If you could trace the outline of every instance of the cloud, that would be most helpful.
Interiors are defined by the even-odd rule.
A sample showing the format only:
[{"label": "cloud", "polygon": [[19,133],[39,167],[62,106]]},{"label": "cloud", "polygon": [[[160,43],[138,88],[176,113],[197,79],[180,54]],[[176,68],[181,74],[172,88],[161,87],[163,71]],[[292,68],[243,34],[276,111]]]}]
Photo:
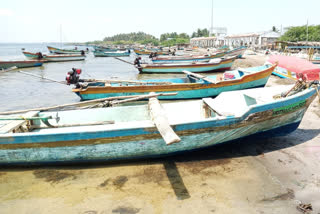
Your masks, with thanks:
[{"label": "cloud", "polygon": [[1,8],[0,9],[0,16],[12,16],[13,15],[13,11],[9,9]]}]

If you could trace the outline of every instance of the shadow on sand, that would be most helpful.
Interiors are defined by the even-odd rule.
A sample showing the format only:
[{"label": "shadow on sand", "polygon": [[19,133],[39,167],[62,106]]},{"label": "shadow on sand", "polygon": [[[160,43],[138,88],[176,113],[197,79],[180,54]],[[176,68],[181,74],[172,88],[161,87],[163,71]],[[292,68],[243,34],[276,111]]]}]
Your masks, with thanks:
[{"label": "shadow on sand", "polygon": [[[247,156],[257,156],[266,153],[292,147],[307,142],[320,134],[320,129],[298,129],[287,136],[252,140],[254,139],[245,138],[199,150],[187,152],[170,156],[160,158],[144,159],[120,161],[78,164],[67,164],[55,166],[41,166],[19,167],[1,167],[0,172],[4,172],[26,170],[37,170],[41,169],[52,170],[78,170],[92,168],[108,168],[122,166],[131,166],[144,165],[163,164],[168,178],[175,194],[178,200],[182,200],[190,198],[190,195],[185,185],[177,167],[176,163],[182,163],[193,162],[193,164],[205,165],[203,167],[208,167],[212,165],[219,165],[229,161],[229,159]],[[209,161],[206,165],[205,161]]]}]

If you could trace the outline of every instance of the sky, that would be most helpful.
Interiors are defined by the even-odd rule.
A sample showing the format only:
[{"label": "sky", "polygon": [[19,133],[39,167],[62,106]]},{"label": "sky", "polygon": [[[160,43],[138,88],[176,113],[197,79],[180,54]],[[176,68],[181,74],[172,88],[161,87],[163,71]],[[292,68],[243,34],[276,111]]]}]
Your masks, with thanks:
[{"label": "sky", "polygon": [[213,27],[226,27],[229,34],[257,32],[269,30],[275,25],[278,29],[282,27],[305,25],[308,19],[309,25],[320,25],[320,0],[246,0],[213,0],[213,11],[212,7],[212,0],[88,0],[2,0],[0,6],[0,43],[61,42],[82,42],[100,40],[107,36],[112,36],[116,34],[142,31],[155,36],[159,38],[162,33],[173,32],[191,34],[199,28],[211,28],[211,17],[213,13]]}]

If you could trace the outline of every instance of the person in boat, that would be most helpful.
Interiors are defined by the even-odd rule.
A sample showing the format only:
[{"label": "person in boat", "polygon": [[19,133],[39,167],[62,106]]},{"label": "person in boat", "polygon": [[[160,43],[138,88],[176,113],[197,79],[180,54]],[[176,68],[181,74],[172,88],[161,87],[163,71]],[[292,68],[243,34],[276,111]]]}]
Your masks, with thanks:
[{"label": "person in boat", "polygon": [[174,49],[173,53],[172,51],[172,56],[175,56],[176,49]]},{"label": "person in boat", "polygon": [[128,51],[129,55],[131,52],[129,48]]},{"label": "person in boat", "polygon": [[89,52],[89,50],[90,49],[86,48],[86,51]]},{"label": "person in boat", "polygon": [[134,62],[134,64],[137,68],[141,67],[141,61],[140,63],[141,57],[137,57]]},{"label": "person in boat", "polygon": [[153,52],[151,52],[149,56],[149,58],[153,59],[151,58],[155,57],[155,53]]},{"label": "person in boat", "polygon": [[72,68],[72,70],[67,73],[66,79],[67,85],[73,84],[77,87],[75,88],[80,88],[81,86],[80,82],[85,82],[84,80],[80,79],[80,75],[82,71],[81,69]]},{"label": "person in boat", "polygon": [[75,47],[75,51],[76,50],[79,48]]},{"label": "person in boat", "polygon": [[81,55],[83,55],[84,57],[85,53],[84,50],[81,50]]},{"label": "person in boat", "polygon": [[37,53],[39,61],[41,59],[43,59],[43,54],[40,52]]},{"label": "person in boat", "polygon": [[153,57],[157,57],[157,52],[154,52]]}]

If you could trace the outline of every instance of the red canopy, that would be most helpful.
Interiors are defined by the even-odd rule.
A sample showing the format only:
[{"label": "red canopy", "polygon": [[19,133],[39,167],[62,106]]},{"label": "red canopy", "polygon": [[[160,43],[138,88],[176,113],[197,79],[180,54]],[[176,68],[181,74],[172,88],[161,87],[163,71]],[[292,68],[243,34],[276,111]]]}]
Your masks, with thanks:
[{"label": "red canopy", "polygon": [[277,62],[278,62],[278,66],[287,70],[288,71],[294,72],[297,74],[301,73],[302,74],[308,79],[306,80],[319,80],[320,71],[320,67],[304,59],[299,58],[292,56],[273,55],[272,54],[268,60],[268,62],[269,62],[273,64]]}]

